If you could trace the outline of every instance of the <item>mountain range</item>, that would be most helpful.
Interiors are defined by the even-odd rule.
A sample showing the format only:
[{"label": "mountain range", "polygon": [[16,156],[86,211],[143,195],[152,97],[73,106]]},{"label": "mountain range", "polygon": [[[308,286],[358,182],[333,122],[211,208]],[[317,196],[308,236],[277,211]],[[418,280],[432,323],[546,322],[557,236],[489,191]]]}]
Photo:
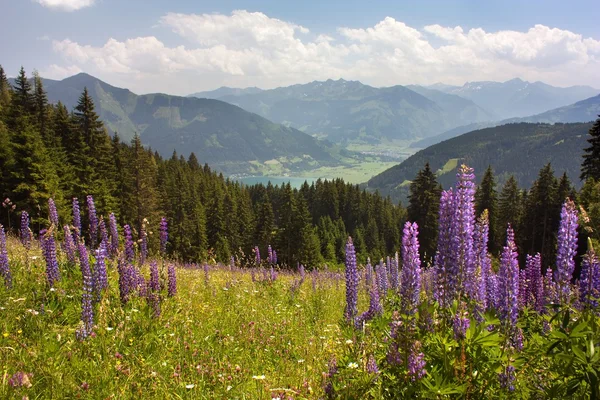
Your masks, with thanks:
[{"label": "mountain range", "polygon": [[[468,100],[441,92],[424,88],[415,90],[400,85],[383,88],[375,88],[356,81],[341,80],[314,81],[310,83],[249,93],[247,88],[234,93],[226,88],[195,94],[195,96],[215,96],[219,99],[236,105],[274,121],[299,129],[312,135],[325,137],[332,142],[341,143],[352,141],[360,141],[368,143],[376,143],[382,140],[409,140],[433,135],[454,127],[477,121],[491,120],[494,116]],[[221,96],[220,92],[231,92]]]},{"label": "mountain range", "polygon": [[428,161],[433,171],[437,171],[438,180],[445,189],[455,184],[457,166],[463,163],[473,167],[479,179],[486,168],[491,164],[499,182],[504,182],[510,175],[514,175],[521,187],[530,187],[542,167],[550,161],[557,174],[565,172],[576,186],[580,185],[579,176],[583,150],[587,145],[588,132],[593,123],[548,124],[536,123],[513,123],[494,127],[476,130],[428,147],[416,153],[397,165],[371,178],[366,185],[371,190],[377,190],[396,199],[406,199],[410,182]]},{"label": "mountain range", "polygon": [[506,82],[479,82],[467,83],[461,87],[441,84],[426,87],[415,85],[377,88],[357,82],[340,79],[314,82],[266,90],[255,88],[238,89],[223,87],[213,91],[196,93],[189,96],[215,98],[234,104],[276,122],[294,127],[315,136],[323,136],[334,142],[341,143],[356,141],[374,143],[384,140],[411,140],[435,136],[457,128],[464,133],[463,126],[486,126],[506,118],[526,116],[569,104],[598,94],[599,90],[585,86],[577,86],[565,88],[555,87],[539,82],[530,83],[516,78]]},{"label": "mountain range", "polygon": [[228,174],[239,173],[260,173],[260,168],[264,163],[281,164],[283,168],[293,172],[323,165],[339,165],[343,151],[330,143],[318,140],[296,129],[274,123],[260,116],[219,100],[172,96],[164,94],[137,95],[128,90],[112,86],[88,74],[81,73],[60,81],[44,79],[44,85],[50,102],[62,101],[70,110],[76,106],[83,89],[87,87],[101,119],[112,133],[117,132],[124,141],[130,140],[135,133],[139,134],[144,145],[149,146],[164,156],[170,156],[174,151],[187,157],[193,151],[200,161]]},{"label": "mountain range", "polygon": [[493,82],[489,81],[473,82],[467,82],[462,87],[436,84],[429,88],[452,94],[471,100],[482,108],[490,111],[497,115],[499,120],[517,117],[523,117],[540,113],[553,109],[571,104],[584,99],[598,95],[600,90],[587,86],[555,87],[539,81],[533,83],[516,78],[505,82]]}]

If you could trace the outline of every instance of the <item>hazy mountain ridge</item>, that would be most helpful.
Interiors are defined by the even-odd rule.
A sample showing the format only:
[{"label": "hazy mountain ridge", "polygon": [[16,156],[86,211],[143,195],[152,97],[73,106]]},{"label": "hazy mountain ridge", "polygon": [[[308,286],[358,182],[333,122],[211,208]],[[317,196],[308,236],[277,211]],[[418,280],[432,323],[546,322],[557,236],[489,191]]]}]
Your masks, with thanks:
[{"label": "hazy mountain ridge", "polygon": [[251,94],[230,94],[219,98],[277,122],[292,126],[314,135],[326,135],[330,141],[341,142],[352,140],[362,140],[368,142],[376,142],[383,138],[388,139],[411,139],[430,136],[454,127],[477,121],[487,120],[494,117],[470,101],[429,89],[419,89],[422,93],[400,85],[382,88],[375,88],[357,81],[331,80],[317,81],[262,91]]},{"label": "hazy mountain ridge", "polygon": [[519,117],[524,117],[571,104],[576,102],[599,94],[600,90],[587,86],[555,87],[538,81],[532,83],[517,78],[504,82],[493,82],[489,81],[473,82],[467,82],[462,87],[437,85],[437,89],[446,93],[457,95],[471,100],[481,107],[498,115],[500,119]]}]

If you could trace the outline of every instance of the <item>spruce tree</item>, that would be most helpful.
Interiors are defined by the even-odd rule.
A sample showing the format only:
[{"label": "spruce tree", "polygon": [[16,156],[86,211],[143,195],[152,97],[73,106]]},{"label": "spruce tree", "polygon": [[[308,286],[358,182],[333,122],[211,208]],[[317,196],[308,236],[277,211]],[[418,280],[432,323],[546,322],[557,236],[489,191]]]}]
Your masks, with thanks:
[{"label": "spruce tree", "polygon": [[0,64],[0,118],[2,115],[4,109],[11,103],[11,98],[12,88],[8,80],[4,70]]},{"label": "spruce tree", "polygon": [[261,249],[264,249],[273,242],[275,226],[273,209],[269,195],[267,193],[259,204],[259,210],[257,218],[256,233],[257,245],[259,245]]},{"label": "spruce tree", "polygon": [[498,249],[496,237],[497,201],[496,183],[491,166],[488,166],[481,181],[476,190],[475,198],[476,208],[476,215],[479,216],[486,210],[488,210],[489,226],[489,251],[495,255]]},{"label": "spruce tree", "polygon": [[438,224],[439,204],[441,193],[441,188],[435,176],[430,167],[429,163],[426,163],[423,169],[418,172],[416,178],[410,185],[409,202],[407,210],[407,217],[409,221],[418,223],[419,229],[420,254],[426,260],[430,260],[435,255],[438,232]]},{"label": "spruce tree", "polygon": [[589,131],[590,138],[587,140],[590,146],[584,149],[583,162],[582,162],[580,179],[583,180],[590,178],[600,181],[600,114],[599,117]]},{"label": "spruce tree", "polygon": [[10,104],[10,108],[8,122],[9,129],[13,130],[17,129],[17,125],[18,121],[28,117],[34,113],[34,104],[31,91],[32,91],[31,85],[26,75],[24,68],[21,67],[19,74],[15,80],[15,84],[13,88],[12,96],[12,100]]},{"label": "spruce tree", "polygon": [[514,229],[518,229],[521,220],[522,200],[522,193],[514,176],[512,174],[503,186],[499,198],[497,215],[496,230],[499,234],[497,236],[496,242],[494,246],[497,249],[502,248],[504,242],[505,242],[507,227],[509,223]]}]

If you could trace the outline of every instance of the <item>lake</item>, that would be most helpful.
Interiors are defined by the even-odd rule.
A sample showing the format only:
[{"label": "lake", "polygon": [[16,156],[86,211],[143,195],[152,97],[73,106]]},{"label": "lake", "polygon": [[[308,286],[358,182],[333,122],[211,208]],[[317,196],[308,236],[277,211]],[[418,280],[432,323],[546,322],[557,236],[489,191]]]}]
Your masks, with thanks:
[{"label": "lake", "polygon": [[272,185],[281,185],[289,182],[293,188],[300,188],[306,180],[309,185],[317,179],[313,178],[295,177],[275,176],[254,176],[250,177],[237,178],[236,180],[243,183],[247,185],[252,185],[261,183],[265,185],[270,181]]}]

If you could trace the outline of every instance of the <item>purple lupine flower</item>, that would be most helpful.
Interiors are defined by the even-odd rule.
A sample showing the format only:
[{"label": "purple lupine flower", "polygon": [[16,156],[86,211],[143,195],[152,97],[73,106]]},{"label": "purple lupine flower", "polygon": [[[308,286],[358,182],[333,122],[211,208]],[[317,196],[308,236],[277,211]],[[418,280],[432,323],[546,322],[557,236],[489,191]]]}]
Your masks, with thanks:
[{"label": "purple lupine flower", "polygon": [[277,257],[277,253],[274,249],[273,252],[273,264],[277,264],[278,259]]},{"label": "purple lupine flower", "polygon": [[345,317],[348,322],[353,323],[357,315],[358,309],[357,310],[358,290],[359,280],[356,261],[355,249],[351,237],[349,237],[346,246],[345,276],[346,284],[346,300]]},{"label": "purple lupine flower", "polygon": [[570,301],[571,287],[571,280],[575,265],[574,259],[577,252],[578,211],[573,201],[567,200],[564,204],[561,211],[561,220],[559,229],[557,242],[558,242],[555,278],[558,292],[559,300],[563,303]]},{"label": "purple lupine flower", "polygon": [[487,305],[488,309],[498,309],[499,299],[498,284],[497,275],[491,270],[487,277]]},{"label": "purple lupine flower", "polygon": [[598,306],[598,299],[600,299],[600,263],[593,249],[589,246],[586,254],[583,258],[580,280],[580,298],[582,303],[588,307],[595,308]]},{"label": "purple lupine flower", "polygon": [[43,255],[45,259],[46,263],[46,275],[48,283],[50,287],[54,287],[55,283],[60,280],[60,275],[58,262],[57,257],[56,248],[56,244],[53,233],[54,232],[44,230],[40,232],[42,248]]},{"label": "purple lupine flower", "polygon": [[74,237],[75,243],[79,244],[82,229],[80,209],[79,203],[77,198],[73,198],[72,204],[73,214],[73,219]]},{"label": "purple lupine flower", "polygon": [[452,256],[452,250],[451,246],[454,206],[454,195],[451,188],[447,191],[443,191],[440,199],[439,222],[439,229],[437,251],[434,260],[434,266],[436,273],[436,287],[434,293],[435,300],[443,307],[448,306],[452,301],[451,297],[452,293],[448,290],[449,279],[448,275]]},{"label": "purple lupine flower", "polygon": [[403,267],[401,273],[401,289],[400,289],[402,301],[403,313],[408,314],[414,314],[419,304],[420,291],[421,287],[421,262],[419,256],[418,225],[415,223],[406,222],[403,230],[402,247],[402,253]]},{"label": "purple lupine flower", "polygon": [[324,390],[326,394],[331,399],[334,395],[334,389],[333,384],[330,380],[337,374],[338,370],[337,361],[335,357],[332,357],[328,365],[327,382],[325,385]]},{"label": "purple lupine flower", "polygon": [[93,289],[94,297],[94,301],[100,302],[101,298],[101,294],[104,289],[108,288],[107,272],[106,269],[105,259],[107,255],[106,242],[102,241],[100,244],[99,248],[96,252],[96,264],[92,274]]},{"label": "purple lupine flower", "polygon": [[454,211],[452,228],[450,242],[451,246],[450,261],[447,272],[448,276],[449,289],[453,297],[458,293],[463,293],[469,296],[476,292],[473,278],[475,261],[473,236],[475,224],[475,218],[474,199],[475,189],[473,169],[465,165],[461,165],[458,171],[456,189],[454,201]]},{"label": "purple lupine flower", "polygon": [[367,295],[370,294],[374,281],[373,280],[373,275],[374,273],[373,268],[371,264],[370,258],[367,258],[367,263],[365,267],[365,272],[364,277],[365,283],[365,287]]},{"label": "purple lupine flower", "polygon": [[528,305],[534,308],[538,313],[542,313],[545,305],[544,294],[544,285],[541,270],[542,267],[541,262],[541,257],[539,253],[534,256],[527,255],[526,265],[527,277],[527,301]]},{"label": "purple lupine flower", "polygon": [[88,214],[89,218],[90,238],[91,247],[94,248],[97,242],[98,226],[98,218],[96,212],[93,196],[89,195],[87,197]]},{"label": "purple lupine flower", "polygon": [[409,376],[413,382],[420,379],[424,377],[427,371],[425,370],[426,363],[424,359],[424,354],[420,350],[420,342],[414,342],[408,355],[408,363],[407,368]]},{"label": "purple lupine flower", "polygon": [[99,226],[100,238],[100,242],[104,242],[106,249],[106,256],[108,256],[108,248],[110,243],[109,241],[108,232],[104,220],[101,216],[100,219]]},{"label": "purple lupine flower", "polygon": [[376,285],[372,285],[370,289],[370,300],[369,309],[356,318],[355,325],[356,329],[362,329],[363,323],[369,321],[375,317],[383,312],[383,309],[380,300],[378,287]]},{"label": "purple lupine flower", "polygon": [[57,209],[54,200],[51,198],[48,199],[49,215],[49,219],[51,223],[52,224],[56,227],[59,227],[59,221]]},{"label": "purple lupine flower", "polygon": [[518,312],[519,276],[518,256],[514,239],[514,233],[510,223],[507,230],[507,237],[506,244],[501,256],[499,271],[497,277],[498,281],[499,311],[499,316],[502,321],[507,323],[511,326],[515,326],[517,322]]},{"label": "purple lupine flower", "polygon": [[501,388],[506,389],[511,392],[515,391],[514,382],[516,377],[515,376],[515,370],[514,366],[510,365],[508,365],[503,372],[499,374],[499,380]]},{"label": "purple lupine flower", "polygon": [[168,290],[167,292],[169,297],[172,297],[176,295],[177,291],[177,287],[176,272],[175,267],[173,264],[169,264],[168,269]]},{"label": "purple lupine flower", "polygon": [[148,251],[148,236],[146,230],[146,225],[147,221],[145,218],[142,223],[141,229],[140,232],[140,265],[144,265],[145,262],[147,257]]},{"label": "purple lupine flower", "polygon": [[478,287],[476,292],[473,297],[484,311],[487,307],[488,293],[488,277],[491,271],[491,259],[488,250],[489,226],[489,220],[488,211],[485,210],[477,221],[474,238],[475,242],[475,264],[479,270],[478,278]]},{"label": "purple lupine flower", "polygon": [[121,257],[118,262],[119,282],[120,298],[122,303],[125,304],[129,301],[130,295],[133,292],[135,283],[134,280],[133,268]]},{"label": "purple lupine flower", "polygon": [[399,257],[397,252],[396,251],[395,256],[395,257],[391,259],[391,263],[389,272],[390,284],[391,288],[395,294],[396,293],[397,293],[399,289],[400,282],[399,281],[399,265],[398,267],[399,261]]},{"label": "purple lupine flower", "polygon": [[300,263],[298,267],[300,276],[301,277],[301,281],[304,281],[305,279],[305,269],[303,265],[301,264]]},{"label": "purple lupine flower", "polygon": [[2,275],[6,289],[10,289],[12,286],[12,275],[10,270],[9,261],[6,242],[6,236],[4,228],[0,223],[0,275]]},{"label": "purple lupine flower", "polygon": [[267,263],[271,265],[272,263],[273,265],[273,251],[271,245],[268,245],[267,254]]},{"label": "purple lupine flower", "polygon": [[545,274],[544,279],[544,305],[554,303],[557,299],[557,290],[555,282],[553,280],[554,272],[553,274],[552,268],[548,267]]},{"label": "purple lupine flower", "polygon": [[133,240],[132,233],[131,229],[129,225],[124,225],[124,229],[125,245],[124,243],[125,249],[125,259],[128,263],[132,263],[134,261],[135,257],[134,243]]},{"label": "purple lupine flower", "polygon": [[78,250],[80,261],[80,265],[83,281],[82,308],[82,313],[81,317],[82,325],[77,334],[78,338],[82,340],[88,337],[93,331],[93,317],[94,319],[92,300],[93,284],[92,277],[87,250],[86,246],[81,241],[78,246]]},{"label": "purple lupine flower", "polygon": [[255,246],[254,250],[255,254],[255,259],[257,267],[258,266],[260,266],[261,262],[260,251],[258,246]]},{"label": "purple lupine flower", "polygon": [[459,311],[453,318],[452,323],[453,321],[453,326],[454,338],[458,341],[466,339],[466,332],[470,326],[470,320],[467,313],[463,313]]},{"label": "purple lupine flower", "polygon": [[111,258],[116,257],[118,252],[119,246],[119,238],[116,218],[113,212],[109,216],[110,241],[109,253]]},{"label": "purple lupine flower", "polygon": [[63,226],[64,236],[63,249],[66,255],[69,262],[74,264],[76,261],[76,252],[77,250],[73,238],[71,231],[68,225]]},{"label": "purple lupine flower", "polygon": [[511,339],[511,343],[515,350],[518,352],[522,351],[523,347],[523,332],[521,328],[517,327],[514,331],[513,337]]},{"label": "purple lupine flower", "polygon": [[168,240],[168,225],[167,220],[164,216],[163,218],[162,216],[159,229],[160,230],[159,234],[160,238],[160,250],[161,254],[165,255],[166,253],[167,244]]},{"label": "purple lupine flower", "polygon": [[273,266],[272,264],[270,268],[270,273],[269,278],[271,282],[274,282],[277,278],[278,275]]},{"label": "purple lupine flower", "polygon": [[152,308],[154,317],[159,317],[161,312],[160,307],[160,286],[158,265],[156,261],[150,262],[150,278],[147,286],[147,290],[146,295],[149,302]]},{"label": "purple lupine flower", "polygon": [[370,355],[367,362],[366,369],[367,373],[374,374],[379,374],[379,370],[375,357],[372,355]]},{"label": "purple lupine flower", "polygon": [[375,271],[376,273],[377,284],[379,292],[380,297],[384,299],[387,294],[388,288],[387,270],[382,258],[377,266]]},{"label": "purple lupine flower", "polygon": [[25,248],[29,249],[31,245],[32,238],[32,234],[28,224],[30,223],[29,214],[24,210],[21,215],[20,238],[22,243]]}]

